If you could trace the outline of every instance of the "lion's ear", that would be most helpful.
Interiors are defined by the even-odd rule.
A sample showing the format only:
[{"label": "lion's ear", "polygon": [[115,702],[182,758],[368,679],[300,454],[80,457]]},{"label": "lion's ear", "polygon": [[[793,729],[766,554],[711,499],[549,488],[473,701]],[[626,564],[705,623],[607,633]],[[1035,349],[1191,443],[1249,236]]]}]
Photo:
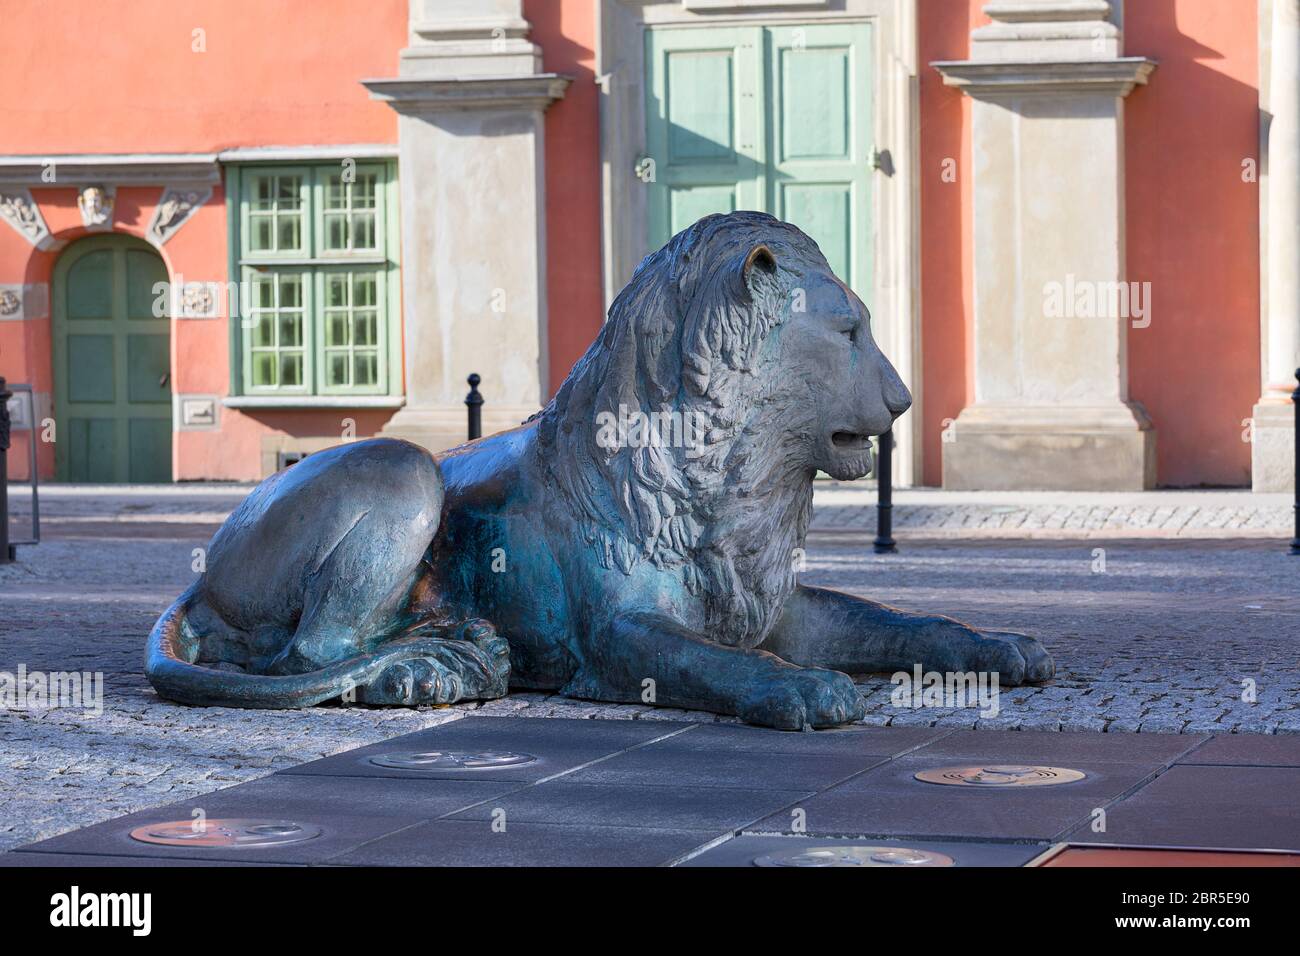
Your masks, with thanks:
[{"label": "lion's ear", "polygon": [[744,287],[754,302],[770,303],[776,291],[777,283],[777,264],[775,254],[767,245],[761,243],[754,246],[746,255],[741,272]]},{"label": "lion's ear", "polygon": [[747,282],[752,280],[754,271],[757,270],[770,276],[776,273],[776,257],[769,247],[764,244],[758,244],[751,249],[745,260],[743,270]]}]

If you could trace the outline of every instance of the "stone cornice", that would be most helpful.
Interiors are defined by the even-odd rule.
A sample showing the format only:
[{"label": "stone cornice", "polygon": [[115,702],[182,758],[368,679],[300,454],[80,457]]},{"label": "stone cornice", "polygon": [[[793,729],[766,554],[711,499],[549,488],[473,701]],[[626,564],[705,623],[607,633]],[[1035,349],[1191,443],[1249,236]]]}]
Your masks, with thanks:
[{"label": "stone cornice", "polygon": [[1122,57],[1109,59],[1045,62],[936,61],[929,64],[942,75],[946,85],[958,88],[977,99],[995,99],[1012,96],[1087,93],[1126,96],[1137,85],[1145,85],[1158,62],[1144,57]]},{"label": "stone cornice", "polygon": [[1013,22],[1070,21],[1097,21],[1106,20],[1110,12],[1108,0],[1056,0],[1050,3],[1038,0],[992,0],[983,6],[983,13],[994,21]]},{"label": "stone cornice", "polygon": [[362,84],[370,91],[372,98],[386,102],[401,114],[423,114],[461,110],[543,110],[562,96],[573,78],[559,73],[536,74],[450,78],[419,78],[407,77],[361,80]]},{"label": "stone cornice", "polygon": [[[111,184],[119,186],[144,185],[213,185],[220,182],[220,170],[216,154],[209,153],[157,154],[89,154],[33,156],[29,155],[0,155],[0,185],[17,185],[35,187],[77,186],[89,184]],[[46,171],[53,168],[53,178]]]}]

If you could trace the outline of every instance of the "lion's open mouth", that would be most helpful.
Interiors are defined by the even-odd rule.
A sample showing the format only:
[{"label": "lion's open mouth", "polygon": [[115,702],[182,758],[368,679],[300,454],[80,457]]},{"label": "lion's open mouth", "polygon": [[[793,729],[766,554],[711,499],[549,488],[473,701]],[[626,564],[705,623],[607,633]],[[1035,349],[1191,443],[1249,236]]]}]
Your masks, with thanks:
[{"label": "lion's open mouth", "polygon": [[835,448],[842,450],[864,450],[870,448],[871,442],[869,435],[843,431],[837,431],[832,434],[831,439]]}]

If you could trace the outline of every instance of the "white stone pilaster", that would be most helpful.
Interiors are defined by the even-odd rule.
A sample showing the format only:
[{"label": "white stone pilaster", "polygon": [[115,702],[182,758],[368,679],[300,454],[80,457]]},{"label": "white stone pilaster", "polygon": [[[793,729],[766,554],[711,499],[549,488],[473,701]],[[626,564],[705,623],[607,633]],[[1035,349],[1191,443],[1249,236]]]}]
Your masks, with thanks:
[{"label": "white stone pilaster", "polygon": [[1300,0],[1272,0],[1267,22],[1268,63],[1263,106],[1267,148],[1261,192],[1265,278],[1261,324],[1261,397],[1253,409],[1252,484],[1255,491],[1292,491],[1295,482],[1294,439],[1295,408],[1291,395],[1296,386],[1295,373],[1300,366]]},{"label": "white stone pilaster", "polygon": [[466,440],[465,377],[473,371],[482,376],[484,434],[512,427],[537,410],[547,395],[543,111],[567,88],[568,78],[540,72],[541,51],[526,38],[530,27],[522,17],[521,0],[411,0],[409,45],[400,56],[398,78],[363,81],[372,94],[398,111],[406,404],[384,428],[384,434],[407,438],[437,451]]},{"label": "white stone pilaster", "polygon": [[932,64],[951,85],[972,96],[972,177],[974,196],[974,403],[962,411],[944,448],[943,479],[946,489],[1136,490],[1152,486],[1155,479],[1155,433],[1144,410],[1128,398],[1125,336],[1138,308],[1151,305],[1129,297],[1124,252],[1123,97],[1147,79],[1155,64],[1146,58],[1121,56],[1122,39],[1105,0],[996,0],[983,8],[994,22],[972,31],[970,60]]}]

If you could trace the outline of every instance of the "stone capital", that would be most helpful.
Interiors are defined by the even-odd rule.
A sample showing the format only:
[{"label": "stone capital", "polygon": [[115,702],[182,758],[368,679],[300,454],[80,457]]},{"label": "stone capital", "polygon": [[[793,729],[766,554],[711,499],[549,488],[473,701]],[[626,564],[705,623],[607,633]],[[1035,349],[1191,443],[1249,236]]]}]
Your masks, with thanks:
[{"label": "stone capital", "polygon": [[990,100],[1031,95],[1045,96],[1086,93],[1117,97],[1127,96],[1136,85],[1145,85],[1157,62],[1146,57],[1121,57],[1112,59],[1060,61],[936,61],[930,65],[940,72],[946,85],[959,88],[974,98]]},{"label": "stone capital", "polygon": [[570,77],[549,73],[529,75],[478,76],[451,78],[416,78],[374,79],[362,81],[374,98],[386,102],[397,112],[407,115],[418,115],[457,110],[542,110],[561,97],[571,81]]}]

